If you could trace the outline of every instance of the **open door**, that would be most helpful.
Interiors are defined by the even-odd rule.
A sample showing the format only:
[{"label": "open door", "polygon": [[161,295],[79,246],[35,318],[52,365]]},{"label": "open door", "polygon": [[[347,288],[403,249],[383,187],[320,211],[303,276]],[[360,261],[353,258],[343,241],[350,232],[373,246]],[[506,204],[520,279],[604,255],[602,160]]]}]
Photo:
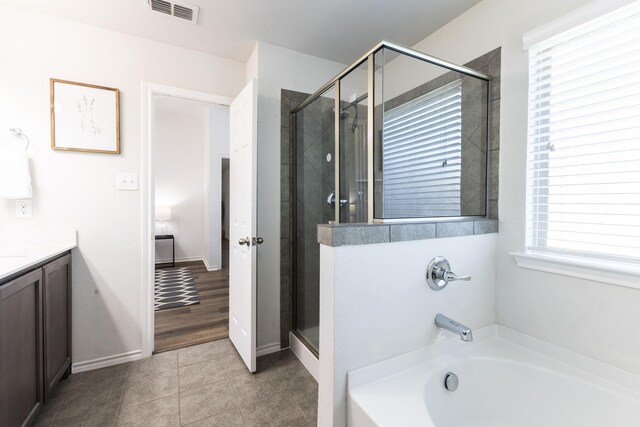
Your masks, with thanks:
[{"label": "open door", "polygon": [[229,213],[230,217],[229,232],[230,249],[229,262],[229,337],[251,372],[256,372],[256,248],[255,244],[257,213],[257,80],[252,80],[231,104],[230,109],[230,181],[231,185]]}]

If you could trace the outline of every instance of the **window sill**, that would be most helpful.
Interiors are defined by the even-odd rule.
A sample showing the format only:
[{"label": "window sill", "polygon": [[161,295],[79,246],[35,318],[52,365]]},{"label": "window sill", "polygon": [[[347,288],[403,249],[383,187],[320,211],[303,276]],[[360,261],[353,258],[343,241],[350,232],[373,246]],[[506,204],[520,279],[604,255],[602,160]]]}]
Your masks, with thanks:
[{"label": "window sill", "polygon": [[583,257],[564,255],[533,252],[512,252],[511,255],[515,257],[516,262],[519,267],[579,278],[588,280],[633,288],[640,289],[640,265],[631,263],[601,260]]}]

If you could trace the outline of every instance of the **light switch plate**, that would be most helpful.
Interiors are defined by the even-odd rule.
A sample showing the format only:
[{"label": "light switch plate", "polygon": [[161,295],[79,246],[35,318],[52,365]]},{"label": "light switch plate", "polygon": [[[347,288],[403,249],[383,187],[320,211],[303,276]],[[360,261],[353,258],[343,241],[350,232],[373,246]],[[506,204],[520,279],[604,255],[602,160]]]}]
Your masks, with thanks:
[{"label": "light switch plate", "polygon": [[30,199],[22,199],[20,200],[16,200],[16,204],[15,217],[21,219],[30,219],[33,217],[32,200]]},{"label": "light switch plate", "polygon": [[138,173],[117,173],[116,179],[117,181],[117,190],[124,191],[136,191],[139,189],[138,180]]}]

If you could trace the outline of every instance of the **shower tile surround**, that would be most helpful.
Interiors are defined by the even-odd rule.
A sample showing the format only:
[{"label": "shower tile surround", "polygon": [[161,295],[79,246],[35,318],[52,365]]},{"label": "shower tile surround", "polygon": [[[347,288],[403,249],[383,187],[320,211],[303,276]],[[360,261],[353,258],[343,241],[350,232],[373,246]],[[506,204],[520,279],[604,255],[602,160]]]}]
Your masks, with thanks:
[{"label": "shower tile surround", "polygon": [[[500,83],[501,49],[497,48],[469,62],[465,65],[492,77],[492,81],[489,87],[488,172],[486,217],[448,221],[432,220],[398,223],[370,224],[357,223],[351,224],[335,224],[317,223],[317,243],[332,246],[356,245],[440,238],[458,236],[475,235],[498,232],[498,173],[500,142]],[[290,129],[290,111],[305,100],[309,94],[286,90],[281,91],[281,171],[283,178],[281,182],[281,344],[284,348],[289,345],[288,333],[292,325],[292,268],[293,244],[291,231],[293,226],[293,210],[291,204],[295,198],[292,192],[290,177],[294,163],[292,157],[292,133]],[[435,82],[441,85],[451,78],[448,73],[417,87],[387,102],[388,105],[404,103],[421,95],[436,87]],[[463,150],[476,149],[481,156],[485,154],[484,149],[472,144],[466,136],[477,131],[479,126],[463,122]],[[485,169],[474,170],[474,165],[463,164],[463,168],[472,171],[462,179],[472,176],[486,176]],[[462,210],[475,208],[474,197],[463,193]],[[318,249],[319,245],[307,245],[308,241],[304,247]],[[320,197],[318,202],[326,205]]]},{"label": "shower tile surround", "polygon": [[377,224],[318,224],[318,243],[334,247],[348,245],[358,245],[407,241],[494,233],[498,233],[498,221],[493,219],[480,219],[476,220],[437,222],[427,222],[396,224],[391,223]]}]

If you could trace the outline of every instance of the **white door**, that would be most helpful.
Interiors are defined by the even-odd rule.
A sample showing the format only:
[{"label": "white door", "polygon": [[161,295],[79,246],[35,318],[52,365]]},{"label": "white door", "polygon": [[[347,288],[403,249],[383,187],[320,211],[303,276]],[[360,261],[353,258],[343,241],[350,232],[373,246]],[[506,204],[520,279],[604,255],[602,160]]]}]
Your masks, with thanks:
[{"label": "white door", "polygon": [[230,219],[229,299],[229,337],[251,372],[256,372],[256,246],[251,243],[256,236],[257,206],[257,81],[253,79],[230,105],[230,205],[229,209]]}]

